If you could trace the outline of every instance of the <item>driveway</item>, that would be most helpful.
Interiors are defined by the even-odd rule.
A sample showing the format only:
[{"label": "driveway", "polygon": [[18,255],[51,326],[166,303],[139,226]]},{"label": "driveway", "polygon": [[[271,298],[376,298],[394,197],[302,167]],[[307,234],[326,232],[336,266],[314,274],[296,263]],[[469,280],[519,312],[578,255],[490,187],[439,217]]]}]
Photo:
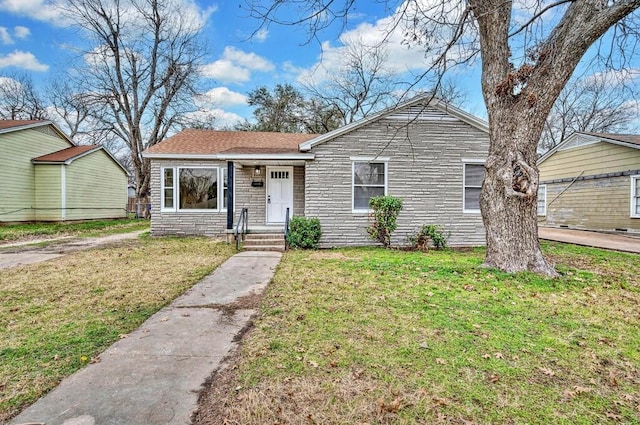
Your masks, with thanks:
[{"label": "driveway", "polygon": [[583,230],[578,230],[561,228],[539,227],[538,232],[540,239],[569,243],[580,245],[607,249],[633,253],[640,253],[640,234],[634,235],[628,235],[603,233]]},{"label": "driveway", "polygon": [[[34,240],[16,243],[0,244],[0,270],[23,265],[41,262],[60,257],[71,252],[99,247],[117,243],[124,240],[135,239],[139,237],[145,230],[142,230],[133,232],[109,235],[108,236],[88,238],[75,238],[65,237],[57,239],[52,239]],[[51,243],[44,247],[32,245],[43,242]]]}]

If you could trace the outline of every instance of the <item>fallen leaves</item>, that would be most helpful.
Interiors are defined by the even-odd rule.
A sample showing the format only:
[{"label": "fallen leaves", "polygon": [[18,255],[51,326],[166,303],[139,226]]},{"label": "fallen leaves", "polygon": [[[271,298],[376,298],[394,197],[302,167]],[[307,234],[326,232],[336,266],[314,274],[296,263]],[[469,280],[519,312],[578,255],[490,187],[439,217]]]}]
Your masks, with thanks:
[{"label": "fallen leaves", "polygon": [[378,401],[378,414],[387,413],[395,413],[399,411],[403,406],[403,398],[400,396],[396,396],[392,401],[388,402],[381,398]]}]

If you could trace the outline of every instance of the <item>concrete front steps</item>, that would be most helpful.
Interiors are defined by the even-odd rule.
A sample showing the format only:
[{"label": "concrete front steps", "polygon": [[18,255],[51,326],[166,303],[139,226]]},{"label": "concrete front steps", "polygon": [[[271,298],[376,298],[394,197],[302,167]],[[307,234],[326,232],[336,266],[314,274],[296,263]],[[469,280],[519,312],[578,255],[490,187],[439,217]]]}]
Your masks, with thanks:
[{"label": "concrete front steps", "polygon": [[285,251],[285,239],[283,233],[252,233],[250,232],[245,235],[245,239],[243,245],[243,251],[274,251],[281,252]]}]

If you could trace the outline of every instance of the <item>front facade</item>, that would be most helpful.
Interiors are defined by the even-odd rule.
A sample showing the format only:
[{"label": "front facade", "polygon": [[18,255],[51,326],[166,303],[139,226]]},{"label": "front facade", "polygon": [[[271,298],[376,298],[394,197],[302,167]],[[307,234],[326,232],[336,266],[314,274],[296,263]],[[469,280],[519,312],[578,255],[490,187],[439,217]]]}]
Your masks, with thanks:
[{"label": "front facade", "polygon": [[151,159],[152,216],[151,229],[153,235],[190,234],[221,236],[232,231],[242,210],[247,208],[249,230],[283,229],[287,214],[319,218],[322,228],[321,247],[373,244],[366,231],[370,223],[368,203],[371,196],[390,195],[403,199],[403,207],[392,243],[406,246],[408,237],[425,224],[440,224],[450,236],[449,243],[454,246],[484,244],[485,236],[478,201],[489,143],[487,123],[438,101],[422,97],[323,135],[187,130],[147,150],[143,155]]},{"label": "front facade", "polygon": [[588,230],[640,232],[640,135],[626,135],[586,133],[575,133],[540,159],[538,163],[540,182],[538,213],[540,226],[563,227]]},{"label": "front facade", "polygon": [[0,194],[0,222],[61,221],[126,217],[127,186],[127,171],[101,146],[77,146],[49,121],[0,121]]}]

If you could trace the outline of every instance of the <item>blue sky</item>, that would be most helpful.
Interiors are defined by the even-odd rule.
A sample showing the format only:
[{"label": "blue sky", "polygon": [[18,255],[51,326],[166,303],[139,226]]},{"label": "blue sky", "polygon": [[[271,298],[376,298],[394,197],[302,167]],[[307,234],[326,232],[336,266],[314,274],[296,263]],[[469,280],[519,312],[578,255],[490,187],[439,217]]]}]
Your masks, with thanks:
[{"label": "blue sky", "polygon": [[[250,17],[248,11],[242,8],[243,0],[212,3],[201,0],[168,0],[180,4],[181,10],[185,10],[201,21],[209,52],[203,63],[204,84],[209,95],[210,105],[220,125],[231,125],[237,120],[251,117],[251,109],[246,106],[246,94],[257,87],[264,85],[272,87],[279,83],[298,83],[303,76],[316,69],[315,80],[321,79],[323,70],[334,68],[343,55],[343,50],[353,39],[361,39],[370,44],[381,40],[390,24],[392,11],[382,2],[364,2],[350,15],[349,26],[340,32],[338,28],[332,28],[319,34],[318,40],[308,41],[309,35],[303,27],[273,25],[259,30],[261,22]],[[0,75],[6,75],[15,72],[26,72],[42,88],[68,65],[73,49],[85,47],[81,32],[76,28],[65,26],[55,3],[66,0],[0,0]],[[425,69],[426,60],[420,46],[410,49],[403,42],[401,31],[397,31],[388,38],[389,67],[401,78]],[[485,119],[486,115],[480,90],[479,63],[473,65],[457,68],[452,76],[455,83],[465,96],[462,108]],[[528,1],[522,0],[515,6],[514,19],[524,22],[528,19],[526,7],[518,5]],[[634,68],[633,79],[639,74]],[[323,66],[317,69],[320,59]]]},{"label": "blue sky", "polygon": [[[204,34],[210,54],[206,58],[203,68],[213,107],[220,123],[231,123],[235,120],[250,117],[251,111],[246,105],[246,93],[262,85],[272,87],[279,83],[297,83],[301,74],[313,69],[321,58],[326,68],[331,68],[333,61],[339,60],[341,50],[350,36],[376,41],[381,38],[390,12],[379,2],[369,2],[365,9],[358,9],[351,17],[349,26],[339,39],[337,30],[323,32],[317,41],[308,42],[309,36],[303,27],[271,25],[250,36],[259,29],[260,22],[250,17],[248,11],[240,7],[241,1],[212,3],[199,0],[171,0],[180,2],[204,20]],[[63,24],[58,11],[50,0],[0,0],[0,74],[6,75],[16,72],[27,72],[39,87],[43,87],[68,63],[73,47],[82,47],[83,41],[78,30]],[[408,72],[419,72],[424,67],[424,55],[419,48],[410,49],[400,43],[400,38],[394,37],[387,48],[391,65],[398,75]],[[468,69],[460,82],[467,99],[463,107],[473,113],[480,115],[484,114],[477,69]]]}]

